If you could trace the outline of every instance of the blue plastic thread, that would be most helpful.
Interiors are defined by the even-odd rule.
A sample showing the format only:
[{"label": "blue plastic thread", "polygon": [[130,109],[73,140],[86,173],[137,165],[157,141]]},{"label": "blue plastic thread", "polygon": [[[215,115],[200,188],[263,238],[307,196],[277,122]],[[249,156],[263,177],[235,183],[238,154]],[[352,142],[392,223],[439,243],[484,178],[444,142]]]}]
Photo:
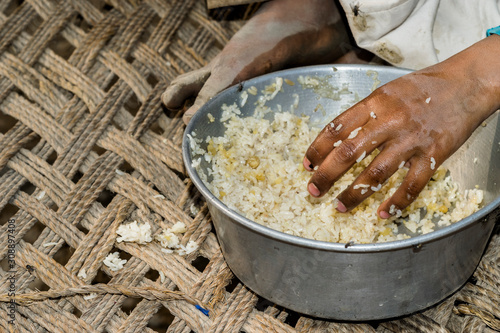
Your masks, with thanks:
[{"label": "blue plastic thread", "polygon": [[198,305],[195,305],[196,308],[201,311],[204,315],[209,316],[209,310],[205,309]]},{"label": "blue plastic thread", "polygon": [[495,34],[500,35],[500,26],[496,26],[498,27],[491,28],[486,31],[486,35],[487,37],[493,34]]}]

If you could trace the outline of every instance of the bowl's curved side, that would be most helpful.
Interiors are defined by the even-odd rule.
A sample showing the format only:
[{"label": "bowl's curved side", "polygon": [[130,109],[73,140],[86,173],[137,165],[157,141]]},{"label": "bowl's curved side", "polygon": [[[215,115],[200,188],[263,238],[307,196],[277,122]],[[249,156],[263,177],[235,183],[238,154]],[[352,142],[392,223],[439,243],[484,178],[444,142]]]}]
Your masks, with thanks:
[{"label": "bowl's curved side", "polygon": [[304,314],[330,319],[356,321],[377,320],[396,317],[419,311],[437,303],[458,289],[469,279],[480,259],[495,222],[493,215],[489,215],[480,221],[444,239],[436,240],[417,246],[380,252],[353,252],[349,253],[306,247],[281,241],[245,227],[221,210],[209,203],[209,207],[224,256],[229,266],[234,273],[245,285],[258,294],[275,303]]}]

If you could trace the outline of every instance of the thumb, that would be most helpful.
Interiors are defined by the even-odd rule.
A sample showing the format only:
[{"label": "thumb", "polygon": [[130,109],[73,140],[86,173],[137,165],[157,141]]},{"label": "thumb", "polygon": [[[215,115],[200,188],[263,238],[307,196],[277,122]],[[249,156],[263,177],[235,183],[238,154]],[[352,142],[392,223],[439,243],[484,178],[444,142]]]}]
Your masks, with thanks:
[{"label": "thumb", "polygon": [[162,95],[162,102],[168,109],[177,110],[181,108],[186,100],[192,96],[196,95],[200,91],[210,75],[210,69],[206,66],[202,68],[188,73],[186,73],[181,75],[172,81]]},{"label": "thumb", "polygon": [[199,92],[197,97],[194,103],[190,108],[185,111],[183,118],[184,123],[188,124],[192,117],[198,110],[201,107],[213,97],[231,84],[230,80],[226,78],[224,79],[217,75],[214,75],[209,78],[203,86]]}]

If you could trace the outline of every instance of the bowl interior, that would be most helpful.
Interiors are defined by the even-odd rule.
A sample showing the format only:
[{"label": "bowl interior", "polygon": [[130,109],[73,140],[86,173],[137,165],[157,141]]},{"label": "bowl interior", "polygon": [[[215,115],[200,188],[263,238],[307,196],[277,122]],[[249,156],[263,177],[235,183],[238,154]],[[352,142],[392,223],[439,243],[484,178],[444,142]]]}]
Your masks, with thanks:
[{"label": "bowl interior", "polygon": [[[243,82],[241,86],[230,87],[213,98],[197,112],[187,127],[184,137],[183,148],[186,167],[196,186],[205,194],[209,191],[198,178],[196,171],[191,164],[194,157],[188,143],[187,133],[203,139],[209,136],[222,136],[225,131],[224,124],[219,121],[222,114],[222,105],[236,103],[240,108],[242,117],[253,115],[258,98],[266,87],[276,82],[277,77],[283,79],[282,91],[265,104],[273,110],[278,110],[278,104],[283,111],[294,109],[295,114],[309,116],[311,125],[321,128],[342,112],[369,94],[376,88],[411,71],[404,69],[385,66],[353,65],[322,65],[291,69],[262,76]],[[484,191],[484,208],[467,218],[443,229],[452,229],[460,228],[460,224],[469,223],[480,218],[500,205],[500,120],[497,112],[485,122],[487,126],[480,126],[471,137],[445,164],[454,180],[458,182],[462,189],[478,187]],[[257,95],[247,94],[245,104],[241,105],[244,92],[250,87],[256,87]],[[305,83],[308,79],[317,80],[321,84],[312,88]],[[206,170],[208,163],[202,158],[200,168]],[[219,205],[224,205],[212,195],[209,199],[217,201]],[[206,149],[207,144],[203,142],[200,147]],[[410,234],[409,230],[402,227],[405,233]],[[271,118],[275,115],[270,113],[265,116]]]}]

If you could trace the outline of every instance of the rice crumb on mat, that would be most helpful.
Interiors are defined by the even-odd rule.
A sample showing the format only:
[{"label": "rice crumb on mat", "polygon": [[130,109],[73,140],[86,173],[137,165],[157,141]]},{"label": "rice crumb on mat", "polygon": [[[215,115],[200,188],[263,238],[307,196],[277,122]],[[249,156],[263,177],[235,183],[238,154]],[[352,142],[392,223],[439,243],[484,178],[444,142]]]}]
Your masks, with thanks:
[{"label": "rice crumb on mat", "polygon": [[[322,198],[313,198],[307,191],[307,184],[311,174],[303,169],[302,156],[321,129],[309,127],[309,117],[295,115],[288,112],[276,113],[272,121],[263,118],[257,109],[255,116],[242,118],[237,105],[223,105],[222,120],[226,128],[225,136],[205,138],[206,150],[201,148],[202,139],[190,136],[192,150],[195,157],[201,156],[210,163],[205,172],[199,165],[195,168],[209,190],[229,207],[251,220],[287,234],[324,241],[343,243],[353,242],[358,243],[384,242],[409,238],[409,234],[397,232],[401,223],[412,233],[423,234],[433,231],[437,222],[440,227],[456,222],[478,210],[482,201],[482,191],[475,189],[460,191],[458,184],[447,175],[447,170],[440,166],[431,180],[413,203],[403,211],[393,211],[397,215],[385,220],[377,216],[377,207],[397,190],[407,172],[407,168],[401,168],[384,184],[367,185],[374,193],[357,207],[349,213],[339,213],[335,208],[334,198],[353,182],[372,160],[377,152],[360,159]],[[251,162],[258,160],[259,164]]]}]

